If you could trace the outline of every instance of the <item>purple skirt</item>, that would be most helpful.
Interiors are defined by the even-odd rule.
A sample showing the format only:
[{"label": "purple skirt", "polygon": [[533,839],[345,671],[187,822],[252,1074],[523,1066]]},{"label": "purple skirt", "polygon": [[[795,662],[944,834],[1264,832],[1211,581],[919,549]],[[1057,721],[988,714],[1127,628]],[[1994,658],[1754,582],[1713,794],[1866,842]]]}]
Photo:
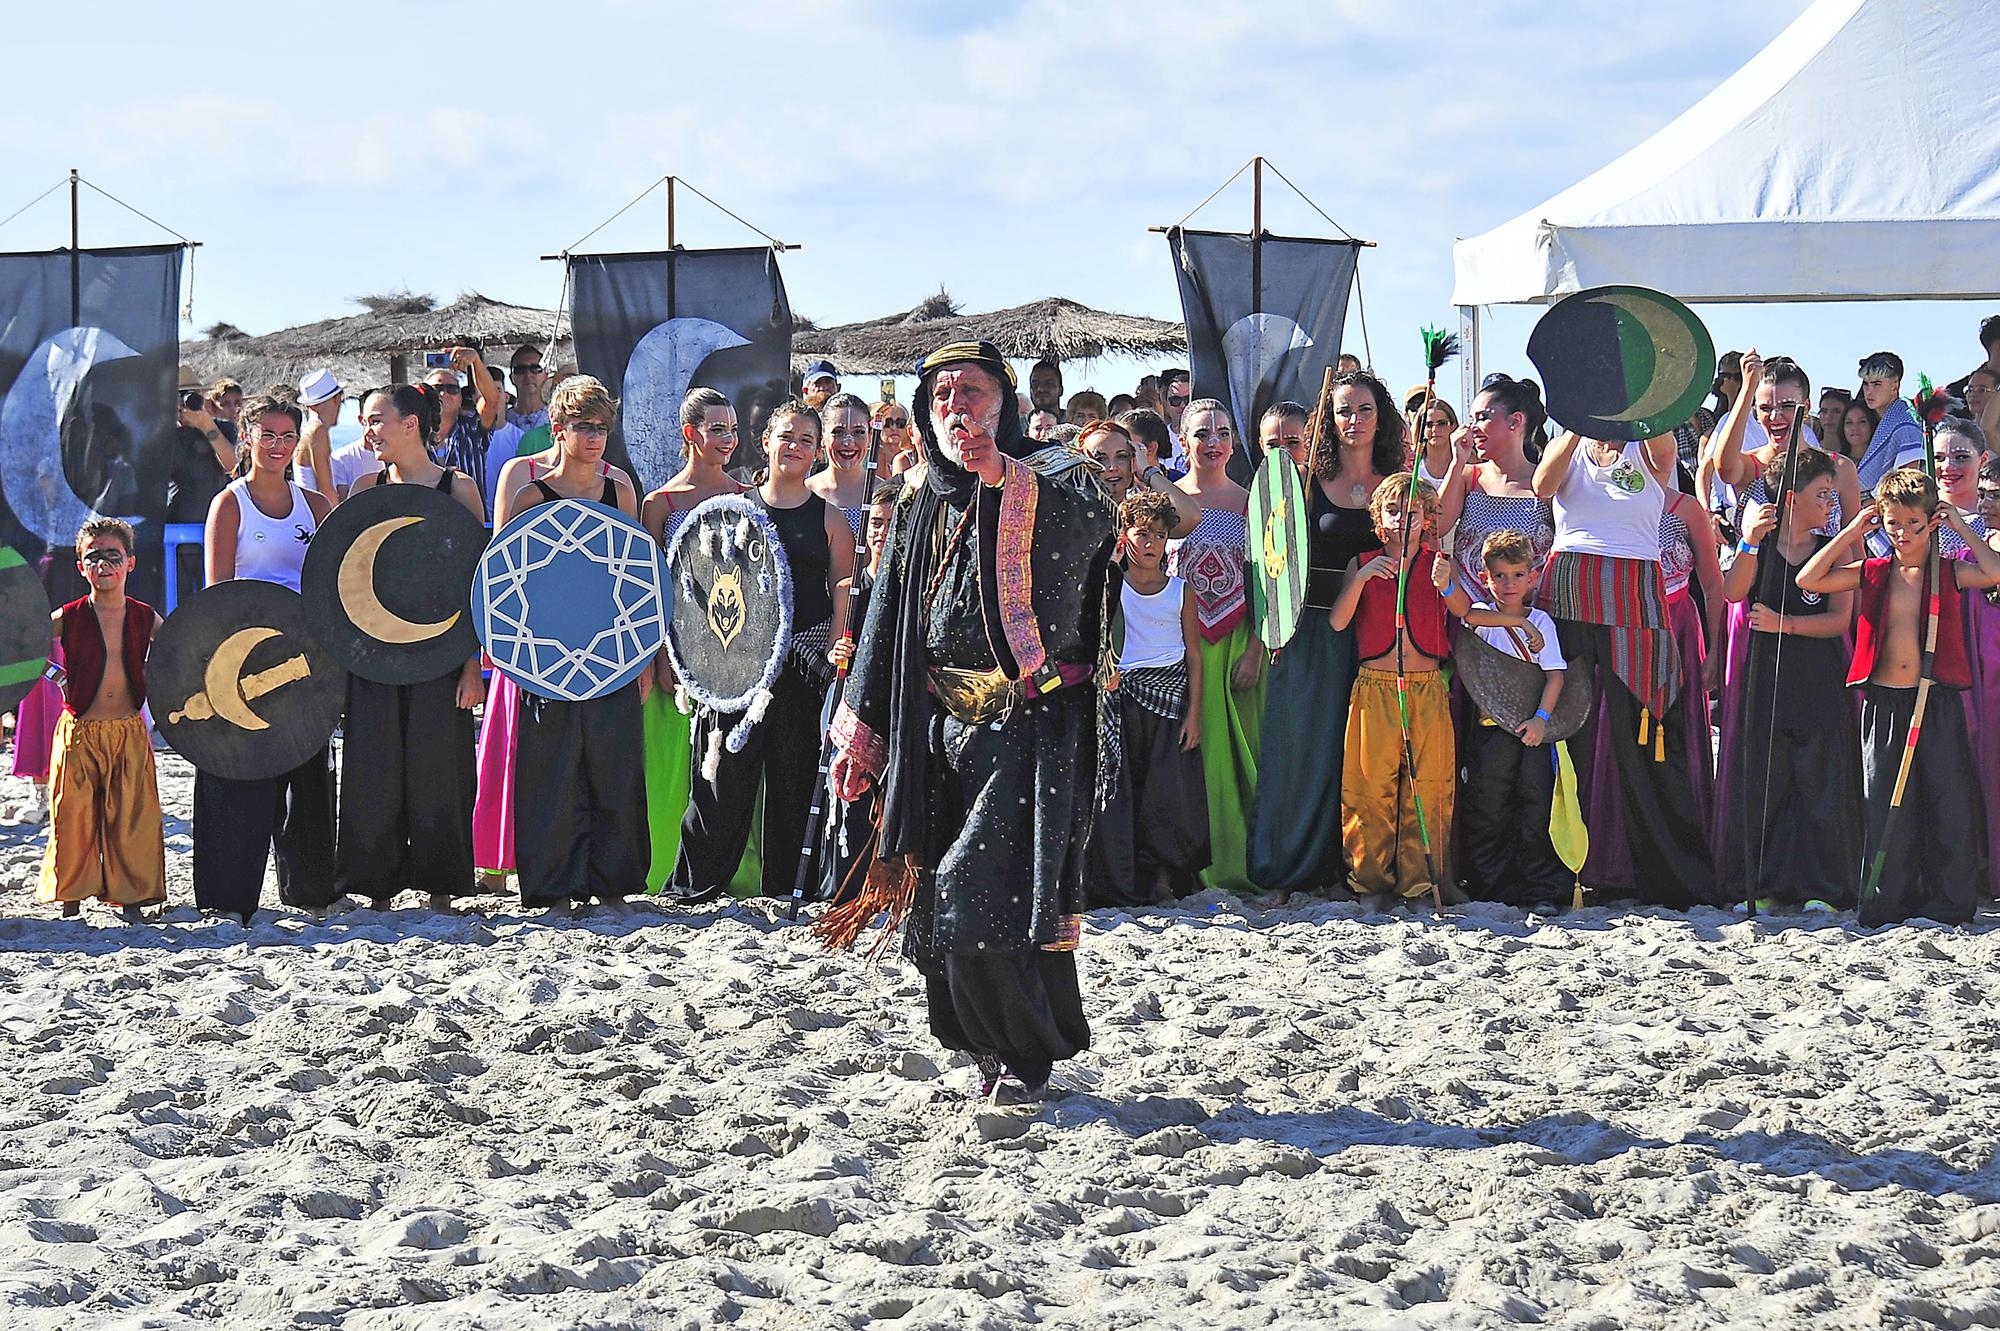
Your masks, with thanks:
[{"label": "purple skirt", "polygon": [[1985,896],[2000,897],[2000,607],[1989,603],[1983,593],[1967,592],[1961,595],[1966,621],[1966,638],[1972,682],[1964,697],[1974,762],[1985,814],[1986,873]]}]

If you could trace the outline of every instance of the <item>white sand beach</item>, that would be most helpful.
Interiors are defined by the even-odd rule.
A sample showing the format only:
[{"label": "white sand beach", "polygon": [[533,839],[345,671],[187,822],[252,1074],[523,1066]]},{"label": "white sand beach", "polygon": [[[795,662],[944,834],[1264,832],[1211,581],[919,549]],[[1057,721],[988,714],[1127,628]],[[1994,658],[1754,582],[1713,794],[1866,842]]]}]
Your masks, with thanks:
[{"label": "white sand beach", "polygon": [[1479,907],[1441,921],[1361,914],[1353,906],[1198,898],[1176,912],[1092,917],[1080,958],[1096,1047],[1056,1073],[1064,1093],[1038,1107],[984,1108],[965,1099],[972,1071],[927,1038],[919,978],[904,964],[830,955],[760,902],[676,913],[647,902],[547,924],[494,897],[461,916],[351,910],[320,923],[280,908],[245,928],[201,920],[188,903],[188,767],[163,752],[175,904],[163,922],[125,925],[103,909],[66,923],[31,900],[40,834],[0,833],[0,1300],[7,1328],[234,1328],[1157,1327],[1962,1327],[2000,1324],[2000,973],[1994,916],[1968,931],[1916,926],[1863,935],[1848,919],[1590,910],[1550,921]]}]

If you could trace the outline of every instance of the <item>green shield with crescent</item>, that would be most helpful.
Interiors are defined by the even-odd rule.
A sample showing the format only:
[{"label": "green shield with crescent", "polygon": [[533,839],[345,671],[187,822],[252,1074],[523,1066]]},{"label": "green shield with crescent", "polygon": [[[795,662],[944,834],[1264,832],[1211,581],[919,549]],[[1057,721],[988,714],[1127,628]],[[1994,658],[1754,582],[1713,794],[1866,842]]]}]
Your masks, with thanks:
[{"label": "green shield with crescent", "polygon": [[1304,604],[1309,563],[1309,528],[1305,490],[1297,466],[1282,448],[1273,448],[1265,455],[1252,481],[1246,525],[1246,580],[1254,631],[1269,651],[1285,646],[1296,630]]},{"label": "green shield with crescent", "polygon": [[1542,376],[1547,408],[1553,421],[1589,439],[1632,441],[1667,433],[1689,420],[1710,389],[1717,364],[1713,341],[1702,322],[1685,304],[1661,292],[1639,286],[1615,285],[1582,290],[1557,302],[1539,320],[1528,341],[1527,353]]}]

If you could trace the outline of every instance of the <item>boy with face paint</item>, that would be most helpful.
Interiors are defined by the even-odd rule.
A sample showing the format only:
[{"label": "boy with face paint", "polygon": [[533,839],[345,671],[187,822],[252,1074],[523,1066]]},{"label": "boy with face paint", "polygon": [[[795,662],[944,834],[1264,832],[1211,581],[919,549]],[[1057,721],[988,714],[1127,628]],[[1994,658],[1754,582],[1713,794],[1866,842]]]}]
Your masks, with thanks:
[{"label": "boy with face paint", "polygon": [[[1796,578],[1801,591],[1822,594],[1857,593],[1857,633],[1846,683],[1861,690],[1862,769],[1865,810],[1864,866],[1885,849],[1885,870],[1877,893],[1863,893],[1859,922],[1871,925],[1923,916],[1954,924],[1969,921],[1978,903],[1977,852],[1971,830],[1980,825],[1979,793],[1961,696],[1971,683],[1961,592],[2000,586],[2000,553],[1978,538],[1961,514],[1940,500],[1934,480],[1918,471],[1896,468],[1883,477],[1872,503],[1808,561]],[[1927,704],[1898,818],[1889,816],[1925,673],[1945,695]],[[1969,560],[1934,559],[1932,548],[1942,526],[1953,530],[1972,554]],[[1868,533],[1886,532],[1891,555],[1852,559]],[[1925,647],[1932,612],[1938,617],[1935,653]]]},{"label": "boy with face paint", "polygon": [[[1328,619],[1336,632],[1353,628],[1360,667],[1348,713],[1340,791],[1342,834],[1352,889],[1357,895],[1414,899],[1435,893],[1449,903],[1444,881],[1454,808],[1455,746],[1443,662],[1451,654],[1446,621],[1456,616],[1472,627],[1514,628],[1522,633],[1531,654],[1545,650],[1545,636],[1523,609],[1510,612],[1475,607],[1468,589],[1456,583],[1453,563],[1433,547],[1438,495],[1427,482],[1400,471],[1378,485],[1368,504],[1379,544],[1352,559]],[[1397,612],[1398,580],[1406,571],[1406,615]],[[1407,728],[1402,720],[1398,695],[1407,683]]]},{"label": "boy with face paint", "polygon": [[67,672],[60,677],[65,706],[56,726],[49,778],[51,832],[40,874],[38,900],[60,903],[65,917],[79,914],[81,901],[96,898],[123,908],[127,918],[136,918],[139,907],[165,901],[164,843],[154,760],[148,728],[140,712],[145,700],[145,659],[160,618],[150,606],[124,593],[134,562],[132,528],[120,519],[93,517],[77,535],[78,569],[90,583],[90,593],[52,614],[54,637],[62,646]]}]

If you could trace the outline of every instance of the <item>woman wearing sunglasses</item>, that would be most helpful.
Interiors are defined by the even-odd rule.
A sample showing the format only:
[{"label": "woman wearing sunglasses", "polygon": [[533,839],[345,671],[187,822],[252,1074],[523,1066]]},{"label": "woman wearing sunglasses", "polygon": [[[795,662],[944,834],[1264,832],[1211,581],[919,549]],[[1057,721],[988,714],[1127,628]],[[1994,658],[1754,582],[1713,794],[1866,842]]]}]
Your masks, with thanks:
[{"label": "woman wearing sunglasses", "polygon": [[872,411],[872,424],[881,437],[877,455],[876,479],[885,479],[901,474],[916,461],[917,456],[908,408],[893,401],[885,401],[878,404]]}]

